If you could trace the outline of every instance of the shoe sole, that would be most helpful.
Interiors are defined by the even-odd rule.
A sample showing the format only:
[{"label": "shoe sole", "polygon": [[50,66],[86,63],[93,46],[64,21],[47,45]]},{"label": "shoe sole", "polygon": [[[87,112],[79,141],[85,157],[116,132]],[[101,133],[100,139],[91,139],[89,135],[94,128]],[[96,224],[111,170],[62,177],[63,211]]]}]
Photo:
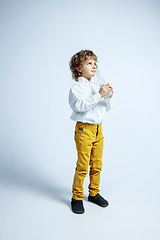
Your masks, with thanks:
[{"label": "shoe sole", "polygon": [[92,202],[92,201],[88,199],[88,201],[93,203],[101,207],[106,207],[110,204],[104,205],[99,205],[98,203]]},{"label": "shoe sole", "polygon": [[80,214],[82,214],[86,211],[74,211],[72,210],[73,213]]}]

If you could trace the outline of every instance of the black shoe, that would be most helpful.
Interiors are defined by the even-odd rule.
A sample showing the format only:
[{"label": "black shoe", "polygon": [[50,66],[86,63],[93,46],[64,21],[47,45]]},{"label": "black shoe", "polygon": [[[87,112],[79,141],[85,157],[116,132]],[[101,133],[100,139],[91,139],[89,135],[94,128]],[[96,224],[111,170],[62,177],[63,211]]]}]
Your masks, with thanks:
[{"label": "black shoe", "polygon": [[71,205],[72,207],[72,211],[75,213],[79,214],[83,214],[85,211],[83,205],[83,201],[81,200],[76,200],[72,198]]},{"label": "black shoe", "polygon": [[99,193],[95,196],[94,197],[89,195],[88,198],[89,201],[94,203],[102,207],[107,207],[109,204],[107,200],[105,200]]}]

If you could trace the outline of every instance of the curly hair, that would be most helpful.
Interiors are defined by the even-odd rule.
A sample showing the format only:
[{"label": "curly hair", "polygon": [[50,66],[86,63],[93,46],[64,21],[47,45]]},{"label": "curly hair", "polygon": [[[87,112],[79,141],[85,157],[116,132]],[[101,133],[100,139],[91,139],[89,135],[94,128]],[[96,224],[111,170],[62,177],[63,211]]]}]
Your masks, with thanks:
[{"label": "curly hair", "polygon": [[76,80],[74,81],[78,81],[78,77],[82,74],[77,70],[77,68],[81,69],[83,64],[87,59],[92,58],[97,62],[97,56],[92,52],[94,51],[88,50],[82,50],[73,55],[69,63],[70,69],[72,73],[72,78]]}]

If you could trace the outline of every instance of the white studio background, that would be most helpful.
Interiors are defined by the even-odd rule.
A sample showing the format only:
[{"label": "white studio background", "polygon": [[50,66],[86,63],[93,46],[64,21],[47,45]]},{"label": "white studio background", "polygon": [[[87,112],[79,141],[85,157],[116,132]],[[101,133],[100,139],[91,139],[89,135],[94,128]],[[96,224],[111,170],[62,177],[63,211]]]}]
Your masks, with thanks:
[{"label": "white studio background", "polygon": [[[158,240],[160,236],[159,226],[160,216],[159,171],[160,163],[159,143],[160,101],[160,73],[159,69],[160,61],[160,30],[160,2],[155,0],[137,1],[114,0],[110,1],[73,1],[27,0],[29,1],[7,0],[0,2],[1,50],[0,59],[1,63],[0,80],[1,101],[0,170],[0,216],[0,240],[57,239],[78,239],[96,238],[115,240],[119,239]],[[75,82],[71,79],[68,63],[72,55],[82,49],[91,49],[98,55],[98,65],[102,75],[114,87],[115,108],[106,114],[106,120],[103,124],[105,139],[102,176],[101,181],[101,193],[110,201],[109,209],[100,209],[85,201],[86,212],[83,216],[74,215],[70,209],[71,189],[76,159],[76,151],[73,137],[75,123],[70,120],[71,111],[68,102],[68,94],[70,86]],[[87,190],[88,178],[85,182],[85,200],[87,199]]]}]

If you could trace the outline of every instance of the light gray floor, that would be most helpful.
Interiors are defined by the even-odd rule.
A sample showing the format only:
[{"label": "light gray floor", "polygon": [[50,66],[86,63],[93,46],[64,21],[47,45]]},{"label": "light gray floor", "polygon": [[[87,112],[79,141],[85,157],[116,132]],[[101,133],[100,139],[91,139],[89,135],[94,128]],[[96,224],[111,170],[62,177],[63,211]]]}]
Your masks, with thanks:
[{"label": "light gray floor", "polygon": [[149,170],[144,167],[143,171],[147,170],[147,174],[143,173],[139,170],[133,169],[129,173],[127,168],[120,168],[116,169],[114,165],[108,159],[108,163],[104,163],[104,168],[101,177],[101,192],[103,196],[107,198],[110,204],[107,208],[101,208],[87,201],[87,192],[88,178],[87,176],[84,185],[85,199],[84,197],[85,214],[81,215],[73,214],[70,208],[71,188],[72,177],[73,173],[71,164],[68,164],[68,170],[62,168],[58,175],[54,170],[52,164],[53,174],[54,178],[49,175],[42,174],[41,170],[37,167],[29,166],[27,171],[20,169],[15,169],[11,166],[4,172],[1,171],[0,199],[0,210],[1,214],[0,221],[0,234],[2,240],[21,240],[38,239],[42,240],[47,239],[75,239],[89,238],[94,239],[100,238],[103,239],[127,239],[149,240],[151,239],[158,240],[160,235],[159,225],[160,215],[160,210],[159,203],[160,199],[158,191],[159,187],[159,181],[157,182],[153,175],[149,179]]}]

